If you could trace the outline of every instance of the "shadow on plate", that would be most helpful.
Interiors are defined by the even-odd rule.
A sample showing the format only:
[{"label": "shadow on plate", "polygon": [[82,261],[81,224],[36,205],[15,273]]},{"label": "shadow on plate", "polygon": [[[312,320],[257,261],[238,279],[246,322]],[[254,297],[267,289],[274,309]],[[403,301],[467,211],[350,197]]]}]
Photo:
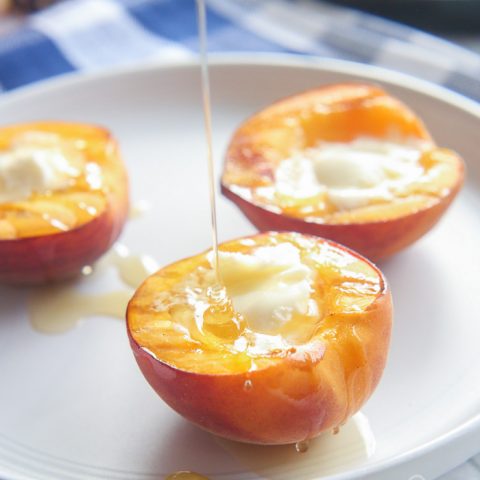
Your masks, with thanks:
[{"label": "shadow on plate", "polygon": [[[150,466],[150,470],[158,472],[159,479],[163,479],[163,475],[182,470],[194,471],[204,475],[226,480],[241,473],[251,472],[251,478],[257,478],[257,475],[270,480],[309,480],[314,477],[329,475],[345,471],[364,462],[375,452],[375,440],[368,421],[362,413],[357,413],[336,435],[328,432],[311,441],[305,453],[298,453],[294,445],[268,446],[245,444],[224,439],[207,433],[187,422],[179,422],[174,430],[165,433],[171,438],[170,447],[165,448],[156,456],[155,465]],[[250,478],[248,475],[241,478]]]}]

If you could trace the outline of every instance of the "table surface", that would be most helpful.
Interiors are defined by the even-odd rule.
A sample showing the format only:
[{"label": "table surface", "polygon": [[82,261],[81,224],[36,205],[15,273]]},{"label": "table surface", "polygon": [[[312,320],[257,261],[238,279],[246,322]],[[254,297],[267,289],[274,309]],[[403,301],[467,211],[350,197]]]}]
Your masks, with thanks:
[{"label": "table surface", "polygon": [[479,53],[480,55],[480,34],[476,35],[455,35],[445,36],[446,39],[459,44],[463,46]]},{"label": "table surface", "polygon": [[[454,43],[456,43],[464,47],[477,52],[480,54],[480,33],[476,35],[464,35],[460,34],[450,35],[438,35]],[[24,18],[20,15],[16,14],[17,15],[6,15],[0,16],[0,36],[7,34],[22,24]]]}]

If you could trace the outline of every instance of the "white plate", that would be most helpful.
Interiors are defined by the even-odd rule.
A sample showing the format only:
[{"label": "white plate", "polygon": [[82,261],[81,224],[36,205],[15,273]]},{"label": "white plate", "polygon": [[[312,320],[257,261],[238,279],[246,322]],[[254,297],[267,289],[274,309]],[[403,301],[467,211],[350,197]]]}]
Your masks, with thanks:
[{"label": "white plate", "polygon": [[[172,412],[152,391],[139,372],[128,345],[123,322],[105,317],[90,318],[77,328],[62,335],[44,335],[30,328],[26,304],[29,291],[0,288],[0,477],[7,480],[30,479],[158,479],[178,469],[194,470],[216,479],[237,480],[264,476],[273,479],[355,478],[410,479],[433,478],[480,450],[480,330],[479,261],[480,227],[479,152],[480,108],[467,100],[429,84],[378,69],[343,62],[271,57],[218,59],[212,67],[215,151],[219,166],[229,136],[242,119],[275,99],[324,83],[359,80],[378,81],[413,107],[423,118],[440,144],[456,149],[467,160],[469,183],[439,226],[413,247],[382,265],[392,287],[396,309],[391,355],[382,383],[364,410],[376,443],[375,453],[367,457],[365,448],[371,452],[372,440],[367,431],[366,446],[361,439],[367,423],[361,416],[336,437],[325,436],[302,456],[284,448],[242,447],[220,441],[194,427]],[[161,265],[204,250],[210,243],[207,181],[198,70],[194,64],[143,67],[145,68],[66,78],[4,96],[0,104],[1,122],[54,118],[100,123],[109,127],[119,139],[130,172],[133,200],[148,200],[154,207],[141,218],[129,223],[121,239],[133,252],[153,255]],[[255,232],[236,207],[222,198],[219,203],[220,236],[223,240]],[[107,271],[81,285],[84,290],[109,291],[121,285],[113,272]]]}]

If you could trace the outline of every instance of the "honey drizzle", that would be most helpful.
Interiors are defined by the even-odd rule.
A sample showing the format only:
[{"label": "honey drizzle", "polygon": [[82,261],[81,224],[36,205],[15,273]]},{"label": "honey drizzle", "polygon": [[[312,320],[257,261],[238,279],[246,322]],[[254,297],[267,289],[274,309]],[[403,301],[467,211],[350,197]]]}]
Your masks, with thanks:
[{"label": "honey drizzle", "polygon": [[199,46],[202,96],[205,130],[207,150],[207,156],[209,183],[209,190],[211,214],[212,239],[213,251],[213,265],[217,283],[221,285],[218,263],[218,239],[217,224],[216,201],[216,192],[215,173],[213,157],[212,123],[211,116],[211,103],[208,61],[206,10],[204,0],[196,0],[197,10],[197,17],[199,37]]}]

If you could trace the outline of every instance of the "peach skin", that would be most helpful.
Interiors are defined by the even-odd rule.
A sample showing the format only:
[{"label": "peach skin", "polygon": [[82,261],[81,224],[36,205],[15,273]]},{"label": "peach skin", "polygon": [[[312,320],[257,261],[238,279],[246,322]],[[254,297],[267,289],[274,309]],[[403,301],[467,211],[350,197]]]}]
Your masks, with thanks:
[{"label": "peach skin", "polygon": [[[0,188],[0,283],[17,284],[37,284],[64,279],[78,274],[84,265],[89,265],[107,251],[119,235],[126,220],[128,209],[128,188],[127,175],[117,144],[108,131],[100,127],[84,124],[48,121],[14,125],[0,128],[0,156],[16,155],[20,161],[15,165],[9,164],[10,183],[18,177],[16,168],[21,168],[22,182],[9,190],[7,182]],[[36,190],[37,180],[51,176],[54,167],[60,179],[55,187]],[[52,160],[41,171],[39,166],[47,157]],[[29,182],[34,186],[31,191],[20,192]]]}]

